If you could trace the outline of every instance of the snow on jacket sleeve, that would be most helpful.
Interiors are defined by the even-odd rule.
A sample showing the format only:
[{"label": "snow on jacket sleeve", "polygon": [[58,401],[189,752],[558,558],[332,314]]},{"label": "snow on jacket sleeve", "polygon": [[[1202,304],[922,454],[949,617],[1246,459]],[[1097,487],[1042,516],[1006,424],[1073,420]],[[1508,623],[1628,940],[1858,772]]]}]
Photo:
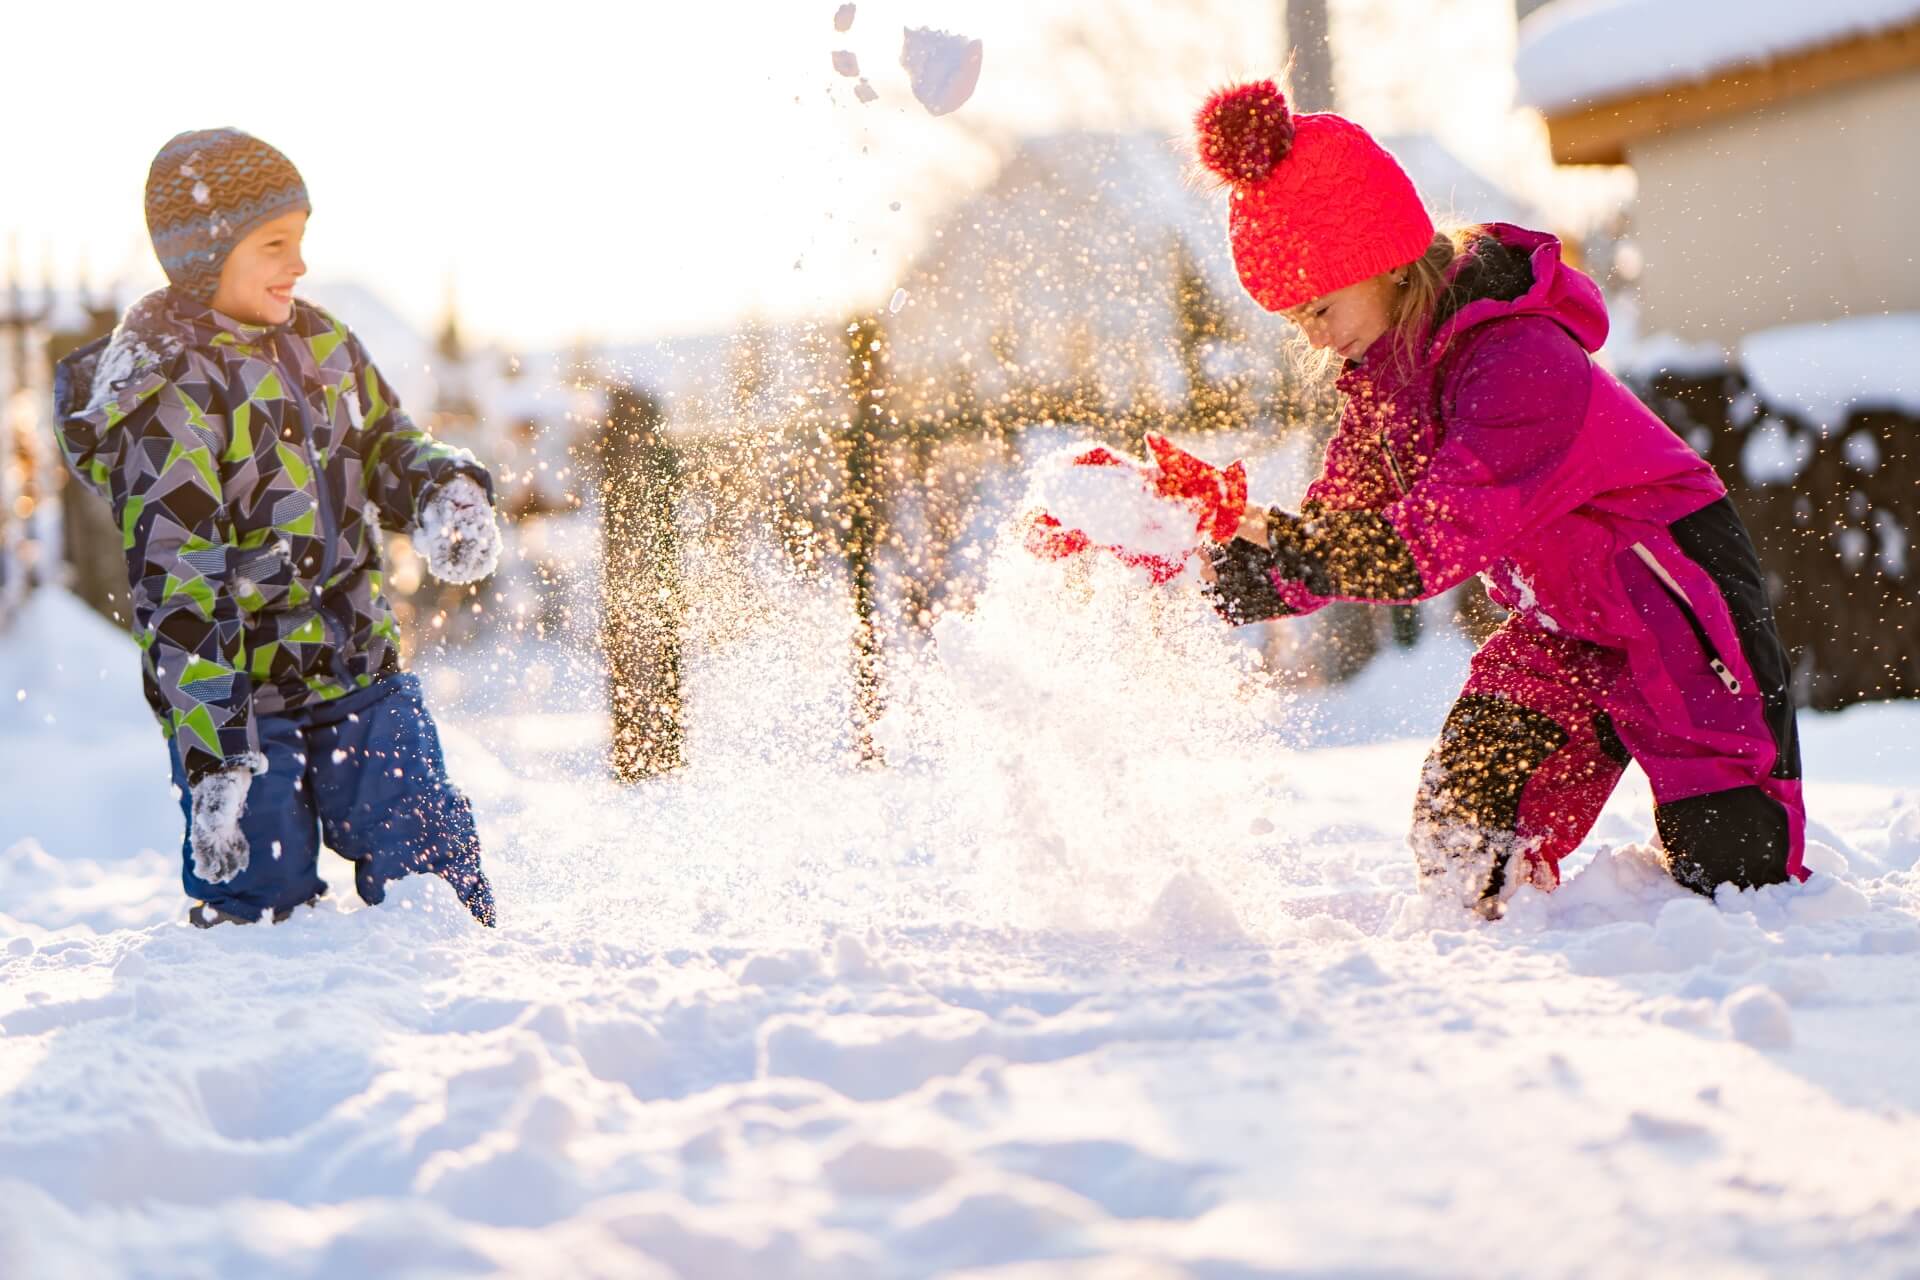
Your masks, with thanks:
[{"label": "snow on jacket sleeve", "polygon": [[1403,603],[1439,595],[1487,566],[1515,542],[1576,507],[1586,496],[1568,483],[1567,463],[1584,420],[1593,377],[1587,354],[1562,328],[1545,317],[1523,316],[1492,322],[1465,336],[1443,371],[1439,409],[1445,435],[1426,472],[1402,497],[1378,511],[1311,512],[1306,519],[1277,513],[1270,531],[1276,557],[1275,586],[1289,606],[1299,613],[1333,600]]},{"label": "snow on jacket sleeve", "polygon": [[456,475],[468,475],[481,485],[492,502],[494,493],[491,475],[469,450],[437,441],[414,423],[400,405],[398,395],[373,363],[357,337],[348,330],[360,406],[361,455],[365,460],[363,479],[368,499],[377,507],[383,527],[397,531],[410,530],[433,491]]},{"label": "snow on jacket sleeve", "polygon": [[257,761],[258,750],[241,610],[228,585],[232,549],[221,471],[229,434],[219,400],[217,371],[197,352],[177,350],[158,363],[142,363],[146,350],[127,360],[127,345],[118,334],[102,356],[84,406],[62,414],[61,440],[70,464],[90,483],[104,486],[123,538],[136,640],[142,650],[149,692],[164,733],[177,745],[190,784],[215,771]]}]

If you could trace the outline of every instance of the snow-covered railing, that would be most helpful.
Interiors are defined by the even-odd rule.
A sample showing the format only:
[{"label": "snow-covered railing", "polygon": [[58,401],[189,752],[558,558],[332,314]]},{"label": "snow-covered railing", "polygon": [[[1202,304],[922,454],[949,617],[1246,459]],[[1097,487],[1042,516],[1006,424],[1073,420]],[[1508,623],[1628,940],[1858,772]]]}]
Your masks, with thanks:
[{"label": "snow-covered railing", "polygon": [[1695,361],[1661,362],[1626,371],[1651,406],[1717,467],[1755,537],[1783,636],[1794,658],[1797,701],[1828,710],[1864,701],[1920,695],[1920,607],[1913,542],[1920,529],[1920,382],[1911,354],[1920,348],[1920,314],[1853,318],[1755,333],[1742,342],[1739,358],[1715,367]]}]

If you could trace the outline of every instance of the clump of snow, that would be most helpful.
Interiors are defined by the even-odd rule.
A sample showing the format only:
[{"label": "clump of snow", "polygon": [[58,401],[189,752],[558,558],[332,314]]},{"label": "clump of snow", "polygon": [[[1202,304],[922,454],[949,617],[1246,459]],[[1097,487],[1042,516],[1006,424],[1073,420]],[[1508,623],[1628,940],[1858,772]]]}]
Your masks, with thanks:
[{"label": "clump of snow", "polygon": [[1787,1004],[1776,992],[1764,986],[1749,984],[1727,998],[1724,1008],[1732,1034],[1739,1041],[1763,1049],[1787,1049],[1793,1045],[1793,1019]]},{"label": "clump of snow", "polygon": [[835,71],[841,76],[851,78],[858,77],[860,73],[857,55],[853,51],[845,50],[837,50],[832,53],[832,64]]},{"label": "clump of snow", "polygon": [[1837,427],[1853,408],[1883,408],[1920,416],[1920,319],[1920,312],[1853,316],[1825,322],[1778,327],[1749,334],[1740,342],[1739,359],[1751,384],[1771,407],[1798,413],[1812,423],[1827,428]]},{"label": "clump of snow", "polygon": [[915,97],[932,115],[939,116],[955,111],[970,98],[977,86],[983,60],[983,43],[979,40],[928,28],[905,28],[900,63],[908,74]]},{"label": "clump of snow", "polygon": [[846,3],[839,6],[835,13],[834,20],[834,27],[837,32],[844,33],[850,29],[855,19],[856,11],[856,5],[852,3]]},{"label": "clump of snow", "polygon": [[1164,945],[1191,947],[1218,947],[1251,945],[1251,940],[1242,927],[1230,903],[1204,876],[1190,870],[1182,870],[1170,878],[1150,908],[1142,929],[1144,935]]},{"label": "clump of snow", "polygon": [[855,87],[855,95],[858,101],[864,104],[869,104],[878,99],[878,94],[867,80],[862,78]]},{"label": "clump of snow", "polygon": [[1903,809],[1888,828],[1886,847],[1880,858],[1890,869],[1910,872],[1920,867],[1920,804],[1913,804]]},{"label": "clump of snow", "polygon": [[1520,103],[1550,112],[1678,83],[1703,81],[1721,72],[1900,25],[1920,17],[1920,0],[1825,0],[1817,5],[1798,0],[1692,0],[1684,5],[1665,0],[1555,0],[1521,22],[1515,68]]},{"label": "clump of snow", "polygon": [[1075,461],[1090,447],[1080,443],[1062,449],[1042,459],[1034,469],[1030,495],[1035,506],[1059,520],[1065,528],[1085,533],[1096,544],[1178,561],[1191,554],[1198,543],[1197,516],[1185,503],[1158,495],[1147,482],[1144,462],[1122,457],[1122,465],[1077,465]]}]

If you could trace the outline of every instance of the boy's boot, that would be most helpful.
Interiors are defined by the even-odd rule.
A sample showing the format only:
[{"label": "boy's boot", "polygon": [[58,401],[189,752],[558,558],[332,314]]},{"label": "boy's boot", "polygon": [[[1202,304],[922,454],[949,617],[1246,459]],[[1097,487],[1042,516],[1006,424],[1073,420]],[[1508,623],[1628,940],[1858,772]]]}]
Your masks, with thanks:
[{"label": "boy's boot", "polygon": [[[195,928],[206,929],[222,924],[233,924],[244,925],[256,923],[252,920],[225,912],[204,902],[193,904],[189,911],[189,921]],[[298,905],[275,908],[272,913],[273,924],[279,924],[290,918],[298,906],[315,906],[323,894],[316,894]]]}]

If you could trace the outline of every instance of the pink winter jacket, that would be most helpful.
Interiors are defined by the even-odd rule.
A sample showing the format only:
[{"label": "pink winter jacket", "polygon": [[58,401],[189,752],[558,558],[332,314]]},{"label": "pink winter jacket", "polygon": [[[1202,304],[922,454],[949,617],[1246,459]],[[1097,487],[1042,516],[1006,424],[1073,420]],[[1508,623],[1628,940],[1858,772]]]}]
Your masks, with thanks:
[{"label": "pink winter jacket", "polygon": [[1481,572],[1495,602],[1555,633],[1624,648],[1645,628],[1620,578],[1618,554],[1726,494],[1710,466],[1589,354],[1604,342],[1608,325],[1600,291],[1590,278],[1562,263],[1555,237],[1498,223],[1488,230],[1499,243],[1527,253],[1534,283],[1513,301],[1483,298],[1469,302],[1440,324],[1412,369],[1395,360],[1390,332],[1338,379],[1348,401],[1322,470],[1303,501],[1307,544],[1332,574],[1274,575],[1274,586],[1289,609],[1304,613],[1336,599],[1400,602],[1434,596]]}]

